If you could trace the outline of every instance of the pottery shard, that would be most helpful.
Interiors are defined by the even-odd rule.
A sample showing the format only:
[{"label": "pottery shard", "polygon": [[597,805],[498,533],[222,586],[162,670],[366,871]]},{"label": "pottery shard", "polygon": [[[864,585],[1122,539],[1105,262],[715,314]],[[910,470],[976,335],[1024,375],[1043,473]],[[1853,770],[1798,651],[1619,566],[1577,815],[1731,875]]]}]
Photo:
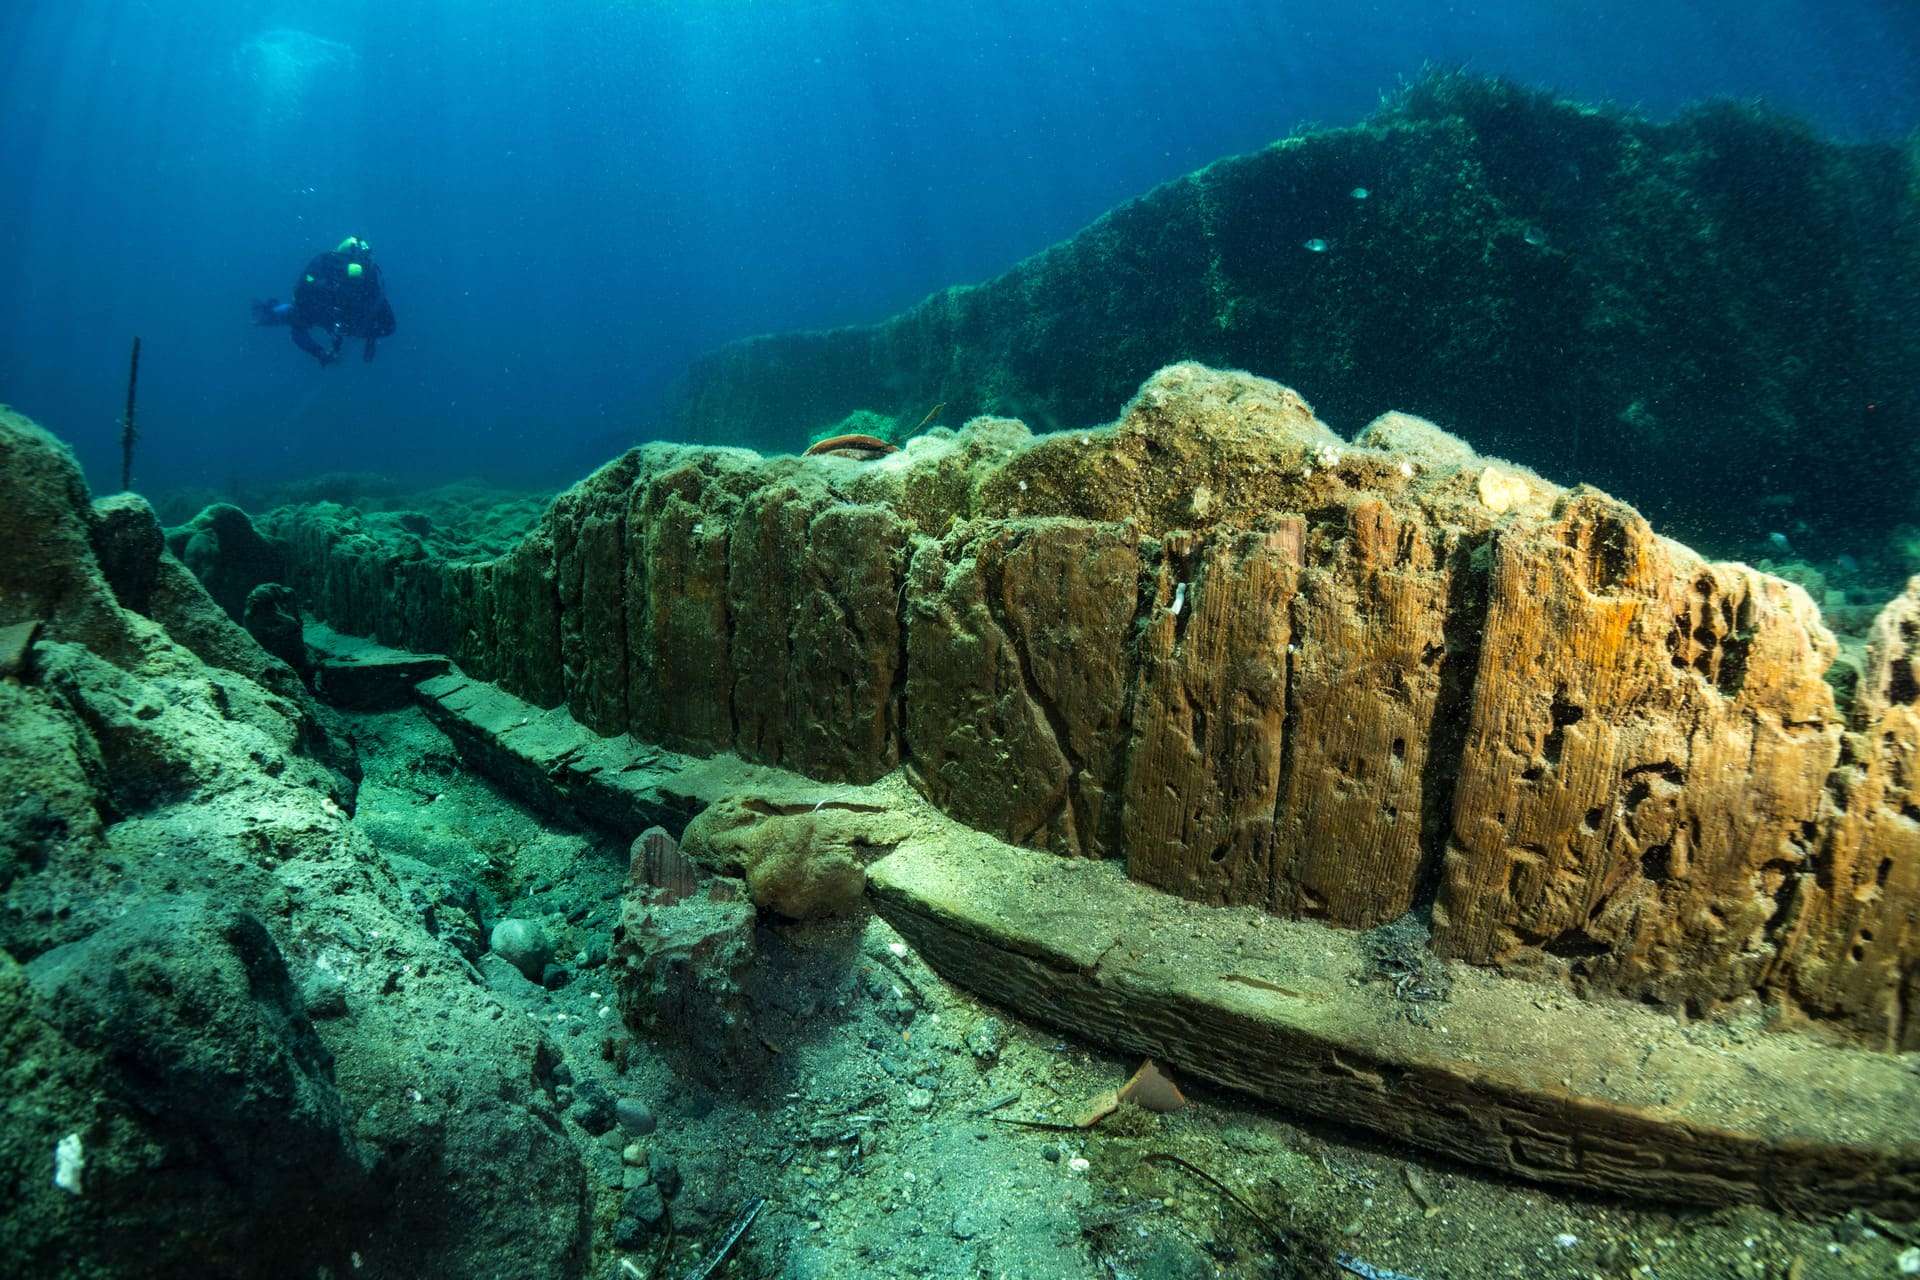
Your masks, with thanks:
[{"label": "pottery shard", "polygon": [[1166,539],[1151,609],[1139,641],[1140,669],[1124,798],[1128,875],[1196,900],[1226,903],[1266,902],[1272,893],[1276,806],[1279,802],[1291,640],[1290,609],[1299,585],[1305,522],[1285,516],[1271,529],[1237,534],[1202,543],[1178,534]]},{"label": "pottery shard", "polygon": [[1632,508],[1588,489],[1562,499],[1548,518],[1504,524],[1493,536],[1484,633],[1435,918],[1436,943],[1446,954],[1503,964],[1542,952],[1566,958],[1591,987],[1668,1003],[1705,1007],[1751,989],[1774,957],[1781,892],[1811,859],[1825,780],[1839,753],[1840,723],[1822,674],[1835,649],[1804,591],[1739,565],[1709,564],[1655,535]]},{"label": "pottery shard", "polygon": [[1920,967],[1911,959],[1920,949],[1920,682],[1920,580],[1918,576],[1881,614],[1872,628],[1853,729],[1843,740],[1838,768],[1829,785],[1822,845],[1811,869],[1795,876],[1787,910],[1777,985],[1808,1018],[1838,1021],[1883,1049],[1920,1050]]},{"label": "pottery shard", "polygon": [[1009,840],[1077,855],[1109,856],[1120,853],[1119,805],[1132,634],[1142,562],[1138,541],[1122,526],[1065,519],[1035,519],[962,529],[942,543],[922,542],[908,575],[907,744],[922,783],[935,802],[962,821]]}]

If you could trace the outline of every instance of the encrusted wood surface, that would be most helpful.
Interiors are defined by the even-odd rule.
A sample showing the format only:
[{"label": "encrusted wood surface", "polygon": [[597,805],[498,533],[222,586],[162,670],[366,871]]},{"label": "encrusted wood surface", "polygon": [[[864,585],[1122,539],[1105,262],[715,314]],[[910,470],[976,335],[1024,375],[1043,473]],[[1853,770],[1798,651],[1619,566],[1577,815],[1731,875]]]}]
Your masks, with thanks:
[{"label": "encrusted wood surface", "polygon": [[1400,1142],[1527,1178],[1612,1194],[1705,1204],[1750,1202],[1803,1211],[1837,1212],[1860,1206],[1900,1220],[1920,1216],[1920,1078],[1889,1057],[1762,1036],[1738,1045],[1695,1040],[1673,1020],[1625,1003],[1556,1002],[1542,1010],[1525,983],[1459,970],[1451,1000],[1422,1027],[1403,1018],[1384,983],[1366,984],[1359,936],[1304,922],[1279,922],[1248,911],[1213,911],[1151,892],[1100,864],[1057,860],[983,841],[965,846],[910,843],[869,869],[869,892],[879,910],[943,976],[1021,1013],[1307,1114],[1370,1130]]},{"label": "encrusted wood surface", "polygon": [[1385,501],[1362,501],[1350,509],[1345,529],[1321,530],[1296,597],[1287,743],[1289,763],[1278,808],[1271,909],[1280,915],[1323,918],[1349,927],[1366,927],[1397,918],[1415,905],[1424,886],[1431,829],[1443,821],[1452,779],[1447,765],[1457,741],[1449,722],[1461,718],[1454,670],[1468,658],[1449,646],[1477,642],[1471,607],[1454,610],[1450,598],[1456,579],[1469,577],[1453,537],[1417,511],[1397,511]]},{"label": "encrusted wood surface", "polygon": [[1591,490],[1563,501],[1542,530],[1500,528],[1494,536],[1487,617],[1435,931],[1445,951],[1477,961],[1501,961],[1531,946],[1585,960],[1588,979],[1611,990],[1705,1007],[1755,988],[1776,948],[1770,932],[1786,882],[1804,871],[1814,850],[1824,784],[1835,763],[1841,724],[1822,674],[1833,646],[1803,593],[1740,565],[1710,565],[1656,536],[1633,510]]},{"label": "encrusted wood surface", "polygon": [[1302,560],[1303,522],[1294,516],[1275,528],[1206,543],[1172,538],[1162,562],[1154,604],[1140,640],[1141,667],[1125,793],[1128,875],[1205,902],[1265,902],[1270,892],[1276,814],[1286,742],[1287,680],[1292,640],[1290,617]]},{"label": "encrusted wood surface", "polygon": [[[1627,994],[1701,1014],[1757,995],[1796,1017],[1881,1047],[1920,1047],[1920,836],[1908,759],[1920,689],[1889,656],[1849,716],[1822,677],[1835,647],[1804,591],[1741,565],[1711,563],[1656,535],[1632,509],[1590,489],[1564,490],[1404,414],[1386,414],[1346,444],[1292,391],[1257,378],[1177,364],[1153,377],[1112,427],[1035,438],[1017,423],[985,418],[870,462],[655,445],[627,453],[563,495],[521,545],[491,561],[442,563],[325,505],[273,516],[303,598],[335,627],[450,656],[467,671],[599,731],[789,768],[825,780],[868,782],[903,764],[936,805],[976,829],[1023,846],[1124,861],[1137,878],[1201,901],[1366,929],[1431,903],[1442,953],[1508,969],[1566,973],[1586,992]],[[1895,606],[1881,651],[1911,653],[1912,607]]]},{"label": "encrusted wood surface", "polygon": [[1853,730],[1842,741],[1839,768],[1830,781],[1815,870],[1798,878],[1787,901],[1779,970],[1768,979],[1793,997],[1786,1006],[1810,1017],[1839,1020],[1874,1045],[1920,1052],[1920,932],[1920,754],[1920,578],[1879,616],[1871,634]]}]

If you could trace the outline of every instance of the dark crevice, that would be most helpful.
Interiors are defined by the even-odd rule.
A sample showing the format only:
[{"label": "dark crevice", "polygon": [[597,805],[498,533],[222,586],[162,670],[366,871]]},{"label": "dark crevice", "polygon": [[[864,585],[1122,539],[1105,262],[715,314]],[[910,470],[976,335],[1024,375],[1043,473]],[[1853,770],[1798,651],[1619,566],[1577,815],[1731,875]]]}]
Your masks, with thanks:
[{"label": "dark crevice", "polygon": [[[733,573],[732,549],[733,517],[729,516],[720,538],[722,545],[721,563],[722,569],[718,595],[722,617],[718,639],[721,645],[720,666],[724,677],[721,681],[727,728],[727,742],[732,750],[740,751],[740,724],[734,686],[735,673],[732,659],[734,644],[735,622],[731,596]],[[719,518],[701,513],[695,524],[703,525],[707,518]]]},{"label": "dark crevice", "polygon": [[1555,691],[1550,710],[1551,727],[1543,742],[1542,754],[1548,767],[1557,767],[1563,754],[1565,729],[1580,722],[1585,716],[1584,709],[1568,701],[1565,686],[1559,686]]},{"label": "dark crevice", "polygon": [[1603,957],[1612,950],[1608,943],[1595,939],[1580,929],[1571,929],[1547,941],[1542,948],[1545,954],[1575,962]]},{"label": "dark crevice", "polygon": [[1448,590],[1437,670],[1439,686],[1428,731],[1420,780],[1421,802],[1420,862],[1414,884],[1414,909],[1429,910],[1438,898],[1444,874],[1444,857],[1452,822],[1455,791],[1463,763],[1478,666],[1479,648],[1490,607],[1489,576],[1491,557],[1481,553],[1491,548],[1492,534],[1475,539],[1462,538],[1448,553]]},{"label": "dark crevice", "polygon": [[1662,843],[1650,846],[1642,852],[1640,859],[1642,874],[1648,880],[1658,882],[1670,879],[1672,874],[1672,851],[1670,845]]},{"label": "dark crevice", "polygon": [[612,699],[615,721],[609,728],[609,733],[622,733],[629,728],[628,640],[626,587],[627,542],[626,495],[623,491],[620,510],[614,519],[614,541],[617,563],[616,580],[612,587],[614,597],[613,628],[617,637],[613,677],[617,683]]},{"label": "dark crevice", "polygon": [[[1288,602],[1287,646],[1279,656],[1282,679],[1281,702],[1282,711],[1280,751],[1272,818],[1268,830],[1268,841],[1264,865],[1260,869],[1266,880],[1263,895],[1249,900],[1262,903],[1270,910],[1279,905],[1275,901],[1281,881],[1281,868],[1278,864],[1283,815],[1296,765],[1295,737],[1298,727],[1296,695],[1297,659],[1295,637],[1303,633],[1308,603],[1297,585]],[[1298,886],[1301,902],[1309,915],[1319,915],[1324,906],[1306,886]]]},{"label": "dark crevice", "polygon": [[1920,681],[1916,680],[1913,661],[1905,657],[1890,661],[1887,688],[1887,700],[1894,705],[1908,705],[1920,700]]}]

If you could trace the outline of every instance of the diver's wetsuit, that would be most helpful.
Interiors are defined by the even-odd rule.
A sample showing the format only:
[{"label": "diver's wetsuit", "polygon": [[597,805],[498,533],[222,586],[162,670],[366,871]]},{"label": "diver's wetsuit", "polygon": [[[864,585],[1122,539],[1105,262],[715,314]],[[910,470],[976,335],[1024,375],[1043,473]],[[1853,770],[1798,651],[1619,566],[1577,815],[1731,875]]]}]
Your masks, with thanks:
[{"label": "diver's wetsuit", "polygon": [[[396,326],[393,309],[385,296],[378,266],[363,252],[357,254],[336,250],[315,255],[294,287],[293,302],[255,304],[256,322],[264,325],[288,324],[294,344],[325,366],[337,359],[344,341],[350,337],[364,339],[364,360],[373,360],[378,339],[392,335]],[[330,338],[330,346],[315,340],[311,331],[317,328]],[[349,267],[357,262],[361,271],[356,275],[349,273]]]}]

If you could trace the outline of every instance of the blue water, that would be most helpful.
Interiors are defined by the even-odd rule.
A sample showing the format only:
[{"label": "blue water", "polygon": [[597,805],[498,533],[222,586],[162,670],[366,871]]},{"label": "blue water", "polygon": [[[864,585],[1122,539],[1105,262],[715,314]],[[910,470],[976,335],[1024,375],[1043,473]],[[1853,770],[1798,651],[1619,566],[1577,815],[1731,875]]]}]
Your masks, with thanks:
[{"label": "blue water", "polygon": [[[939,287],[988,275],[1066,235],[1118,201],[1223,154],[1257,147],[1303,122],[1351,123],[1426,61],[1464,65],[1664,114],[1703,95],[1759,96],[1839,137],[1896,137],[1920,124],[1920,7],[1905,0],[1757,0],[1750,2],[1251,3],[1025,0],[945,5],[913,3],[360,0],[264,4],[227,0],[9,0],[0,29],[0,396],[72,441],[98,490],[118,488],[118,423],[128,339],[142,335],[140,489],[250,482],[336,469],[382,470],[416,481],[471,475],[537,484],[561,481],[651,431],[652,407],[690,356],[744,333],[875,319]],[[376,361],[319,369],[276,331],[248,327],[249,299],[285,294],[305,259],[351,233],[374,243],[400,323]]]}]

